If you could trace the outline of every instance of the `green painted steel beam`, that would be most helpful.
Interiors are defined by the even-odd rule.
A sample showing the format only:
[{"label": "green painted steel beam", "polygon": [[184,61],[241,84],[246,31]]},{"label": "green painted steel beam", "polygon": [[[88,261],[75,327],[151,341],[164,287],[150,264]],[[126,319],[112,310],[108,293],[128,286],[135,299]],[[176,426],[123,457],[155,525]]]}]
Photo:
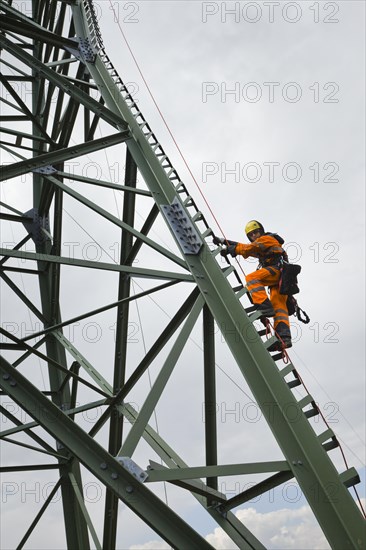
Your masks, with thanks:
[{"label": "green painted steel beam", "polygon": [[40,32],[45,31],[45,27],[42,25],[36,22],[34,18],[31,18],[27,16],[19,10],[15,8],[8,3],[3,0],[0,0],[0,9],[7,14],[9,19],[12,18],[19,21],[18,28],[19,32],[21,35],[22,23],[27,27],[31,27],[35,30]]},{"label": "green painted steel beam", "polygon": [[32,220],[33,219],[26,216],[19,216],[11,214],[5,213],[0,213],[0,220],[4,220],[8,221],[25,223],[26,222],[31,222]]},{"label": "green painted steel beam", "polygon": [[10,141],[0,140],[0,147],[2,147],[5,145],[7,145],[18,150],[29,151],[35,155],[35,154],[39,154],[43,151],[38,147],[33,147],[27,146],[22,144],[21,140],[17,141],[14,143]]},{"label": "green painted steel beam", "polygon": [[21,540],[17,547],[17,550],[21,550],[22,549],[42,517],[48,506],[59,489],[61,484],[61,478],[55,484],[55,485],[46,499],[27,531]]},{"label": "green painted steel beam", "polygon": [[104,394],[108,397],[113,395],[112,388],[108,381],[102,375],[82,354],[65,336],[62,332],[54,332],[54,336],[64,348],[75,360],[79,362],[81,366],[88,374],[94,381],[97,386],[101,389],[103,394]]},{"label": "green painted steel beam", "polygon": [[48,334],[54,331],[69,325],[85,319],[96,315],[114,308],[123,303],[137,300],[142,297],[147,296],[167,288],[180,282],[175,280],[158,286],[153,288],[117,301],[107,305],[77,316],[70,319],[54,325],[50,326],[43,330],[34,333],[20,340],[24,342],[42,335]]},{"label": "green painted steel beam", "polygon": [[[38,131],[38,134],[41,139],[42,144],[44,138],[49,144],[54,144],[53,140],[49,137],[46,131],[42,126],[42,125],[37,118],[28,107],[19,95],[14,89],[4,78],[0,73],[0,81],[9,93],[17,103],[18,105],[14,105],[2,98],[1,100],[5,103],[9,105],[16,110],[26,114]],[[1,146],[5,149],[7,147]],[[0,38],[1,40],[1,33]]]},{"label": "green painted steel beam", "polygon": [[18,138],[30,139],[40,141],[46,143],[50,141],[45,138],[24,132],[23,131],[15,130],[12,128],[0,127],[0,131],[4,133],[16,136]]},{"label": "green painted steel beam", "polygon": [[255,463],[235,464],[195,467],[169,469],[163,468],[157,463],[150,461],[150,467],[148,468],[149,476],[149,481],[166,481],[192,479],[238,475],[255,474],[284,471],[292,473],[288,464],[286,461],[259,462]]},{"label": "green painted steel beam", "polygon": [[10,466],[6,466],[0,467],[0,473],[16,472],[27,471],[31,471],[52,470],[59,469],[59,465],[57,464],[31,464],[33,465]]},{"label": "green painted steel beam", "polygon": [[90,435],[95,435],[105,423],[111,414],[114,406],[122,402],[133,388],[141,377],[146,371],[157,356],[185,319],[191,310],[199,294],[198,289],[194,289],[193,291],[165,328],[152,346],[119,391],[117,391],[111,400],[108,408],[98,420],[90,431]]},{"label": "green painted steel beam", "polygon": [[[69,195],[92,210],[122,229],[130,233],[138,239],[177,264],[187,270],[186,262],[175,254],[166,249],[131,226],[118,218],[81,194],[77,192],[53,176],[46,176],[45,179],[57,186]],[[133,263],[126,259],[126,264]]]},{"label": "green painted steel beam", "polygon": [[201,313],[204,303],[203,299],[200,295],[197,299],[167,357],[145,401],[141,408],[140,412],[136,421],[131,428],[118,454],[120,456],[127,456],[131,457],[139,441],[163,391],[173,371],[200,313]]},{"label": "green painted steel beam", "polygon": [[116,264],[93,261],[84,260],[76,258],[72,258],[53,256],[49,254],[38,253],[22,251],[17,251],[0,248],[0,255],[7,257],[18,258],[27,260],[51,263],[57,263],[65,265],[118,272],[122,272],[134,277],[146,278],[151,279],[174,280],[188,282],[192,282],[194,281],[193,277],[189,274],[155,270],[144,268],[140,268],[133,266],[124,266]]},{"label": "green painted steel beam", "polygon": [[102,119],[109,123],[115,128],[123,130],[125,124],[123,120],[107,108],[103,106],[97,101],[91,98],[88,94],[84,92],[77,86],[73,85],[64,77],[47,66],[41,61],[34,56],[30,55],[21,48],[0,34],[0,44],[8,51],[27,66],[33,69],[33,71],[54,84],[64,92],[80,102],[83,105],[95,113]]},{"label": "green painted steel beam", "polygon": [[174,480],[169,482],[177,486],[187,490],[193,494],[202,496],[208,499],[209,502],[217,504],[225,504],[227,500],[225,495],[209,487],[205,483],[189,480],[182,481],[180,480]]},{"label": "green painted steel beam", "polygon": [[3,416],[11,421],[17,427],[0,432],[0,439],[4,438],[15,433],[23,432],[31,439],[41,446],[44,451],[48,453],[53,454],[55,450],[37,434],[33,433],[31,429],[34,426],[25,425],[4,406],[0,405],[0,410]]},{"label": "green painted steel beam", "polygon": [[[140,233],[146,236],[149,232],[153,225],[156,219],[159,214],[159,210],[156,204],[154,204],[151,210],[147,216],[145,221],[141,229]],[[126,264],[132,264],[134,260],[137,256],[144,242],[140,240],[136,240],[132,247],[131,251],[129,255],[126,260]]]},{"label": "green painted steel beam", "polygon": [[42,274],[42,271],[38,270],[22,268],[18,268],[10,266],[6,266],[3,268],[3,271],[18,273],[25,274],[38,275]]},{"label": "green painted steel beam", "polygon": [[97,550],[102,550],[102,547],[100,543],[92,521],[91,519],[84,501],[83,495],[81,493],[74,475],[69,471],[69,476],[71,483],[71,485],[74,491],[80,507],[88,527],[89,531],[94,542],[94,544]]},{"label": "green painted steel beam", "polygon": [[61,459],[63,455],[61,455],[56,452],[51,452],[46,450],[39,447],[36,447],[17,440],[6,437],[1,437],[1,440],[8,443],[33,451],[52,457],[59,459]]},{"label": "green painted steel beam", "polygon": [[113,492],[146,523],[165,540],[175,548],[186,548],[200,550],[213,548],[208,543],[146,487],[141,483],[114,458],[48,399],[22,375],[1,356],[0,361],[0,384],[4,391],[57,440],[62,442],[69,450],[91,473]]},{"label": "green painted steel beam", "polygon": [[[217,453],[217,429],[216,406],[216,375],[215,371],[216,367],[215,356],[215,334],[214,319],[206,304],[203,310],[203,336],[204,358],[204,398],[205,432],[205,443],[206,465],[209,466],[217,465],[218,460]],[[207,477],[207,485],[212,488],[217,490],[218,486],[218,482],[217,477]]]},{"label": "green painted steel beam", "polygon": [[[24,424],[15,417],[13,419],[9,417],[16,426],[15,428],[11,428],[7,430],[0,432],[0,439],[3,439],[11,435],[18,433],[24,432],[41,445],[46,449],[50,448],[49,449],[48,453],[53,454],[53,449],[41,438],[31,431],[32,429],[39,426],[39,422],[28,422]],[[97,408],[106,405],[106,399],[102,400],[98,400],[98,401],[81,405],[72,409],[68,409],[63,411],[65,415],[69,416],[73,415]],[[3,415],[9,412],[2,409]],[[62,455],[56,454],[58,459]]]},{"label": "green painted steel beam", "polygon": [[[131,285],[131,279],[120,273],[118,284],[118,299],[123,301],[118,307],[116,313],[116,336],[115,343],[113,385],[113,393],[116,394],[125,383],[127,363],[129,321]],[[107,490],[105,501],[103,542],[103,548],[115,549],[116,545],[119,501],[112,492]],[[110,416],[108,450],[114,457],[118,452],[123,441],[124,429],[124,418],[119,415]],[[136,194],[128,194],[124,195],[122,214],[122,222],[133,228],[135,221]],[[125,188],[136,189],[137,179],[137,168],[127,148],[125,160]],[[124,265],[133,243],[132,233],[125,231],[121,231],[121,246],[119,264]]]},{"label": "green painted steel beam", "polygon": [[[260,338],[253,334],[253,326],[232,291],[205,243],[198,257],[185,256],[180,265],[188,266],[207,305],[223,333],[233,354],[281,448],[291,469],[276,475],[287,475],[296,476],[326,535],[334,548],[359,548],[357,538],[361,531],[360,517],[350,496],[343,486],[343,477],[338,475],[303,413],[302,409],[287,386],[282,375],[264,348]],[[156,203],[154,215],[165,205],[179,195],[174,184],[163,167],[164,163],[156,155],[131,111],[131,106],[124,101],[100,56],[94,65],[88,64],[88,68],[99,88],[115,120],[125,120],[132,132],[132,138],[127,144],[132,155],[139,168]],[[216,510],[208,510],[240,548],[264,548],[230,511],[222,515]],[[171,470],[189,468],[146,423],[142,435],[168,464]],[[87,37],[88,33],[82,4],[74,4],[73,11],[78,36]],[[107,394],[112,395],[112,388],[106,391],[108,384],[83,357],[79,356],[81,364]],[[55,4],[44,3],[36,18],[40,22],[42,12],[52,28],[55,22]],[[126,405],[116,404],[117,409],[122,412],[134,422],[140,417]],[[78,352],[59,332],[54,335],[62,346],[76,356]],[[330,493],[326,488],[335,483],[340,496],[339,502],[329,502]],[[260,494],[268,488],[276,476],[272,476],[272,481],[265,480],[253,488]],[[129,254],[131,259],[144,242],[137,237],[136,241]],[[33,65],[34,74],[41,72],[41,78],[45,77],[44,66]],[[199,500],[203,506],[207,505],[204,483]],[[18,48],[11,51],[24,61],[27,57]],[[214,349],[207,339],[206,353],[207,359]],[[64,81],[58,80],[56,85],[60,87],[60,95],[64,93]],[[166,530],[165,520],[160,515],[160,530]],[[74,86],[70,94],[74,101],[78,93]],[[213,430],[211,426],[211,450],[209,454],[213,455]],[[85,459],[87,463],[93,467],[94,456]],[[82,103],[86,106],[89,95],[84,94]],[[53,71],[46,78],[61,76]],[[90,104],[88,108],[95,112],[96,104]],[[41,177],[35,176],[36,183],[40,183]],[[231,507],[235,502],[231,499],[227,505]],[[191,485],[192,493],[199,489]],[[317,494],[312,498],[312,486]],[[159,398],[160,388],[154,397]],[[60,266],[56,259],[55,265]]]},{"label": "green painted steel beam", "polygon": [[[12,280],[11,278],[6,275],[3,271],[0,271],[0,276],[5,282],[27,307],[35,316],[43,322],[46,322],[46,318],[44,316],[40,311],[33,303],[19,288]],[[8,257],[4,257],[3,260],[10,258]]]},{"label": "green painted steel beam", "polygon": [[[55,263],[50,265],[49,273],[51,305],[49,319],[52,323],[61,320],[60,302],[61,266],[60,264]],[[61,256],[62,230],[63,206],[63,192],[56,188],[54,196],[53,221],[53,238],[52,255]],[[48,234],[44,228],[43,232],[48,238]]]},{"label": "green painted steel beam", "polygon": [[34,25],[24,21],[20,22],[11,17],[2,17],[0,24],[0,28],[2,32],[10,32],[40,41],[55,46],[66,49],[66,48],[78,50],[78,43],[74,40],[63,37],[48,31],[39,26],[35,27]]},{"label": "green painted steel beam", "polygon": [[59,171],[57,171],[57,176],[68,179],[72,181],[76,181],[89,184],[117,190],[129,193],[131,193],[143,196],[152,196],[150,191],[129,186],[125,185],[121,185],[113,183],[103,180],[90,178],[79,175],[74,173]]},{"label": "green painted steel beam", "polygon": [[[78,380],[81,383],[94,391],[103,395],[108,396],[98,386],[96,387],[88,381],[83,379],[70,370],[60,362],[64,359],[63,358],[58,357],[58,361],[53,358],[53,355],[46,355],[42,353],[35,348],[30,346],[24,342],[23,344],[26,348],[30,352],[46,362],[50,368],[53,367],[53,375],[58,375],[56,382],[59,382],[53,387],[51,387],[52,392],[56,395],[61,392],[60,387],[64,390],[64,377],[71,377]],[[13,334],[0,327],[0,334],[17,343],[21,341]],[[57,344],[57,335],[55,339],[50,339],[46,340],[46,344],[49,343]],[[62,352],[64,352],[64,348],[62,346]]]},{"label": "green painted steel beam", "polygon": [[[23,212],[22,212],[7,204],[0,201],[0,206],[1,206],[21,216],[23,215]],[[20,246],[22,246],[23,242]],[[16,246],[19,246],[19,242],[18,245]],[[28,238],[30,238],[29,236]]]},{"label": "green painted steel beam", "polygon": [[[267,351],[218,264],[205,242],[199,254],[186,256],[186,260],[199,288],[259,406],[314,513],[326,537],[335,549],[358,548],[364,543],[364,519],[348,491],[343,485],[336,469],[318,440],[314,431],[297,403],[296,399],[279,372],[277,367]],[[159,208],[172,203],[179,195],[139,124],[136,116],[120,94],[116,94],[116,84],[99,55],[94,65],[87,65],[108,106],[128,123],[132,136],[127,145]],[[82,14],[75,6],[73,10],[77,33],[87,36],[88,31]],[[338,495],[337,500],[332,497],[334,487]],[[297,415],[294,422],[292,414]]]},{"label": "green painted steel beam", "polygon": [[[207,506],[207,499],[193,492],[194,496],[212,518],[217,522],[233,541],[238,545],[241,550],[265,550],[265,548],[255,536],[251,533],[247,527],[243,525],[231,511],[223,513],[216,507]],[[188,466],[171,446],[149,425],[147,425],[144,432],[143,437],[150,446],[165,463],[171,468],[187,468]],[[124,403],[123,405],[118,405],[117,409],[129,419],[131,423],[135,423],[138,417],[138,413],[131,404]],[[200,485],[204,488],[205,484]]]},{"label": "green painted steel beam", "polygon": [[[66,474],[73,472],[81,491],[83,491],[80,465],[77,460],[64,464],[69,455],[67,449],[60,446],[56,447],[63,458],[58,459],[59,473],[61,480],[61,492],[66,538],[68,547],[89,547],[89,537],[86,523],[83,517],[76,497],[70,490],[70,481]],[[32,354],[44,359],[48,368],[48,373],[52,403],[59,409],[69,409],[71,398],[69,384],[62,385],[66,377],[75,375],[68,370],[65,350],[55,338],[46,338],[46,356],[38,350],[32,349]],[[49,272],[40,274],[38,278],[42,311],[47,323],[60,321],[60,311],[57,304],[53,304],[54,292],[54,280],[52,276],[53,272],[52,267]],[[38,112],[37,102],[42,107],[43,91],[37,80],[33,84],[32,100],[34,112]],[[33,181],[33,208],[39,208],[40,180],[39,174],[35,174]],[[36,244],[36,252],[50,252],[52,243],[48,240],[40,244]],[[97,392],[102,393],[99,387],[94,389],[92,384],[84,380],[80,380],[83,384]],[[33,124],[33,133],[38,133],[38,128]],[[38,268],[43,269],[42,263],[38,262]],[[57,211],[54,221],[57,225]],[[35,50],[34,54],[39,55]]]},{"label": "green painted steel beam", "polygon": [[0,175],[0,181],[5,181],[29,172],[46,167],[50,165],[56,164],[106,148],[126,141],[129,137],[129,133],[127,130],[88,142],[38,155],[32,158],[2,167]]},{"label": "green painted steel beam", "polygon": [[241,493],[233,497],[226,502],[222,505],[221,510],[224,513],[246,502],[248,502],[270,490],[285,483],[294,477],[292,471],[282,471],[260,482]]},{"label": "green painted steel beam", "polygon": [[[28,80],[31,82],[34,82],[34,77],[21,70],[19,67],[10,63],[6,60],[2,58],[2,64],[8,67],[17,73],[17,75],[21,75],[24,79],[25,81]],[[5,74],[4,76],[3,74],[3,78],[6,78]],[[15,78],[17,78],[16,74],[15,76],[14,74]]]}]

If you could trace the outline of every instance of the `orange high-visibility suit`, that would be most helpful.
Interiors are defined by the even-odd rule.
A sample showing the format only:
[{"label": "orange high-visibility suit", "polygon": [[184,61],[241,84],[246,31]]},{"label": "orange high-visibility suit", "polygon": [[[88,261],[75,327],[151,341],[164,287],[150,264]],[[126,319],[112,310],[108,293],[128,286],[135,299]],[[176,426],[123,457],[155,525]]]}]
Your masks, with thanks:
[{"label": "orange high-visibility suit", "polygon": [[[282,247],[284,240],[276,234],[267,233],[259,237],[253,242],[249,244],[238,243],[235,248],[235,254],[242,255],[245,259],[251,256],[258,258],[260,268],[246,276],[247,287],[254,304],[262,304],[268,297],[264,287],[269,286],[270,298],[275,313],[274,320],[274,327],[281,334],[290,334],[290,326],[288,312],[286,304],[287,300],[287,295],[283,295],[279,293],[280,268],[282,258],[288,259],[286,253]],[[284,322],[284,326],[279,324]]]}]

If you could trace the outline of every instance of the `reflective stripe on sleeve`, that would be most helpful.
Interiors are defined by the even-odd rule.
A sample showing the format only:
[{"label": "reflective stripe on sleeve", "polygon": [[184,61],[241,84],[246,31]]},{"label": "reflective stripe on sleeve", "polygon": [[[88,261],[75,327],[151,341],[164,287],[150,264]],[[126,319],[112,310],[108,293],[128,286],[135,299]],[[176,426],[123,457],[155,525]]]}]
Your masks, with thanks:
[{"label": "reflective stripe on sleeve", "polygon": [[248,282],[247,283],[248,288],[250,286],[252,286],[256,284],[260,283],[260,280],[256,279],[253,280]]},{"label": "reflective stripe on sleeve", "polygon": [[265,290],[265,287],[261,286],[253,289],[249,289],[249,292],[252,294],[256,292],[263,291]]}]

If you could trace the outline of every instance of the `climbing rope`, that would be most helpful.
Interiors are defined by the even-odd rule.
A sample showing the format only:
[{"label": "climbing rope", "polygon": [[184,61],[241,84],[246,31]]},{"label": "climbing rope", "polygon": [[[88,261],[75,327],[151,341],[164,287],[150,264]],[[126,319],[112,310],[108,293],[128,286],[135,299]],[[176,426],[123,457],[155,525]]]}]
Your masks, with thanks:
[{"label": "climbing rope", "polygon": [[[283,361],[287,365],[290,361],[294,367],[297,376],[300,382],[303,386],[307,394],[310,395],[310,393],[303,379],[296,368],[293,361],[292,361],[287,352],[283,341],[279,334],[276,332],[274,327],[268,318],[266,320],[266,336],[268,339],[268,328],[273,330],[274,335],[278,338],[281,344],[282,348],[281,352]],[[360,510],[366,519],[366,513],[359,495],[357,490],[355,486],[353,486],[354,491],[359,504]],[[349,469],[348,463],[346,459],[345,453],[341,444],[341,443],[335,434],[335,438],[337,442],[343,459],[345,464],[346,468]],[[334,433],[320,408],[316,403],[316,407],[325,425],[329,429]]]},{"label": "climbing rope", "polygon": [[[112,1],[109,0],[110,6],[122,36],[132,57],[140,75],[153,102],[171,138],[180,156],[199,192],[223,238],[227,240],[225,233],[219,222],[204,193],[193,173],[184,155],[171,130],[147,82],[144,75],[121,26],[119,19],[116,15]],[[277,337],[282,345],[282,357],[285,364],[289,362],[290,358],[284,347],[284,343],[280,336],[278,335],[268,319],[267,318],[266,336],[268,325],[273,328],[274,333]],[[353,487],[361,510],[366,519],[366,514],[356,488],[353,485]],[[338,439],[336,438],[339,447],[347,469],[348,469],[348,466],[343,449]],[[326,426],[330,429],[330,427],[318,405],[317,407],[318,411]],[[236,257],[235,260],[245,278],[246,276],[245,271]],[[309,394],[308,390],[299,374],[297,370],[296,371],[300,381],[304,387],[306,392]],[[303,312],[306,317],[302,322],[308,323],[307,314]],[[299,320],[302,320],[301,315],[299,315]]]},{"label": "climbing rope", "polygon": [[[186,159],[169,126],[157,102],[134,54],[115,12],[114,6],[111,0],[109,0],[110,4],[110,8],[112,11],[122,36],[133,59],[139,73],[154,104],[170,136],[175,146],[200,194],[220,232],[226,241],[226,236],[223,229],[220,224],[200,185],[194,175]],[[237,265],[238,265],[245,278],[246,275],[240,263],[236,258]]]}]

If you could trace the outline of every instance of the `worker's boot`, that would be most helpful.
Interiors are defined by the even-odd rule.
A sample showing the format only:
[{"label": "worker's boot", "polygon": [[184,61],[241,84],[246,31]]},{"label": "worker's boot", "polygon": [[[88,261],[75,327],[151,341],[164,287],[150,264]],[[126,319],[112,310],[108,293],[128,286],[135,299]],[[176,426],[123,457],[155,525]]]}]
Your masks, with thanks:
[{"label": "worker's boot", "polygon": [[267,298],[265,301],[260,304],[255,304],[257,310],[261,312],[264,318],[265,317],[273,317],[275,316],[275,312],[272,305],[271,301]]},{"label": "worker's boot", "polygon": [[280,322],[275,329],[275,335],[279,338],[277,342],[275,342],[268,348],[267,348],[269,352],[278,351],[292,347],[291,334],[290,329],[284,322]]}]

